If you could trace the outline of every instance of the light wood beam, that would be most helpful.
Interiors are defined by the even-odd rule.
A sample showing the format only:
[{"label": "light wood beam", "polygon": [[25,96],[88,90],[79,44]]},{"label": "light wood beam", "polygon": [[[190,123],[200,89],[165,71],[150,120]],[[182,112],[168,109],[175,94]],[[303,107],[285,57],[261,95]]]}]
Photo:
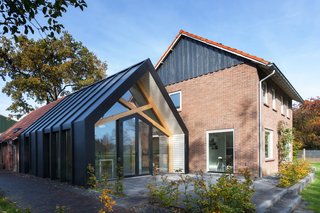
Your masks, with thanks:
[{"label": "light wood beam", "polygon": [[135,113],[140,113],[144,111],[152,108],[151,104],[149,104],[139,107],[132,108],[131,110],[125,112],[110,116],[109,117],[98,120],[95,124],[95,126],[98,126],[111,121],[120,119],[121,118],[131,115]]},{"label": "light wood beam", "polygon": [[[143,84],[139,81],[138,80],[137,85],[146,99],[147,99],[148,103],[152,105],[152,108],[155,114],[159,120],[161,124],[166,130],[170,132],[170,129],[160,111],[155,103],[151,97],[148,93]],[[172,133],[171,134],[172,136]]]},{"label": "light wood beam", "polygon": [[[168,129],[167,129],[155,121],[143,112],[141,110],[140,112],[136,112],[140,115],[147,120],[154,126],[156,127],[169,137],[172,135],[171,131]],[[131,108],[129,109],[134,109],[136,106],[133,104],[129,102],[122,98],[120,98],[119,100],[119,104],[120,103],[126,107]]]}]

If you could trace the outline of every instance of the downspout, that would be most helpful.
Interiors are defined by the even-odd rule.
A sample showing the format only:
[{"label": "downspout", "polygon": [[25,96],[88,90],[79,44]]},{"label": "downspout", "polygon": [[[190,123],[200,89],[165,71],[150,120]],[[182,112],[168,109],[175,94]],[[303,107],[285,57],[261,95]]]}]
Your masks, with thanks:
[{"label": "downspout", "polygon": [[[267,76],[259,81],[259,176],[261,179],[262,175],[262,147],[263,135],[262,118],[262,96],[263,98],[262,91],[262,83],[273,75],[274,75],[276,71],[274,70],[273,69],[272,73]],[[272,67],[272,64],[271,65]]]}]

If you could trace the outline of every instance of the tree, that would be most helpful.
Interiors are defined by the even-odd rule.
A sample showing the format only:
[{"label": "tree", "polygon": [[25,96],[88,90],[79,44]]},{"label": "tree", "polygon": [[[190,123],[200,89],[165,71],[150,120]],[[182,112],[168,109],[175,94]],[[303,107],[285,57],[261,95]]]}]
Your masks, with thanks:
[{"label": "tree", "polygon": [[105,77],[107,67],[106,63],[102,62],[80,42],[75,41],[70,34],[65,33],[58,39],[52,38],[48,38],[37,40],[29,39],[24,36],[20,36],[14,41],[2,37],[0,43],[0,74],[7,77],[8,81],[1,91],[12,98],[13,102],[7,110],[16,114],[12,115],[18,117],[30,111],[34,108],[27,100],[32,98],[37,104],[49,103],[73,91],[90,84]]},{"label": "tree", "polygon": [[[0,0],[0,8],[1,16],[0,23],[2,30],[1,34],[9,33],[15,37],[23,31],[25,35],[30,32],[33,34],[35,30],[37,30],[44,33],[49,32],[49,36],[54,37],[55,32],[60,33],[64,26],[59,22],[59,18],[67,11],[68,7],[72,7],[79,8],[82,10],[87,6],[85,0],[54,0],[56,1],[48,0]],[[39,16],[41,19],[44,23],[39,20]]]},{"label": "tree", "polygon": [[294,133],[296,139],[302,143],[304,148],[311,149],[320,149],[320,97],[315,97],[317,98],[313,98],[303,101],[305,102],[294,107],[293,114],[293,125],[295,129]]}]

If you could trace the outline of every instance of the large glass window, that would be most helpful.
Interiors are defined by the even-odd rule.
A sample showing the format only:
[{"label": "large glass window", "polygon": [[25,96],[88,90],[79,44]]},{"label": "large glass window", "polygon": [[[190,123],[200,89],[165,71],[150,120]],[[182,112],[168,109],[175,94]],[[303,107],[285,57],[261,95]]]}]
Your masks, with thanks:
[{"label": "large glass window", "polygon": [[[152,124],[155,122],[160,123],[158,118],[152,109],[148,108],[141,113],[136,111],[137,108],[148,104],[147,99],[143,94],[142,90],[135,85],[120,98],[118,102],[113,105],[104,115],[104,116],[95,123],[95,165],[96,177],[99,179],[106,176],[109,178],[115,178],[117,175],[117,171],[116,167],[120,162],[124,176],[128,176],[150,174],[152,163],[152,161],[156,161],[156,163],[163,171],[167,171],[168,163],[167,137],[160,132],[156,133],[158,140],[152,144]],[[152,154],[154,154],[155,158],[151,158]],[[151,150],[154,146],[155,151]],[[134,112],[130,110],[136,110]]]},{"label": "large glass window", "polygon": [[175,106],[177,110],[181,110],[182,106],[180,105],[182,105],[181,101],[182,103],[181,99],[182,101],[181,95],[181,91],[177,91],[177,92],[170,93],[169,95]]},{"label": "large glass window", "polygon": [[159,169],[160,172],[168,172],[168,137],[166,136],[160,131],[156,128],[154,126],[153,131],[152,143],[153,149],[153,167],[157,169]]},{"label": "large glass window", "polygon": [[149,174],[150,172],[149,167],[150,169],[150,160],[149,149],[150,131],[150,126],[148,125],[144,122],[140,120],[139,121],[139,164],[139,174]]},{"label": "large glass window", "polygon": [[208,132],[207,138],[208,142],[208,171],[217,172],[225,172],[228,166],[229,167],[233,168],[233,131],[226,131],[222,132]]},{"label": "large glass window", "polygon": [[136,175],[135,171],[136,153],[136,137],[135,118],[133,118],[123,121],[123,132],[122,130],[123,138],[123,166],[124,174],[125,176],[132,175]]},{"label": "large glass window", "polygon": [[95,161],[96,175],[99,180],[103,177],[111,178],[115,178],[116,176],[117,149],[116,142],[116,122],[114,121],[110,121],[112,122],[105,123],[95,127]]}]

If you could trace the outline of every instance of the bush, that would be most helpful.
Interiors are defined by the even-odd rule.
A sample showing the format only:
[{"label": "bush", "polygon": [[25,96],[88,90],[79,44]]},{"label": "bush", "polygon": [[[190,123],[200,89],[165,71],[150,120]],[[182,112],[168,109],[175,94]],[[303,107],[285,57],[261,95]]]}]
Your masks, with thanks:
[{"label": "bush", "polygon": [[306,161],[302,160],[295,160],[292,162],[285,162],[280,165],[279,170],[280,179],[279,186],[282,187],[287,187],[291,186],[296,183],[301,179],[308,175],[309,171],[310,173],[311,168],[310,164]]},{"label": "bush", "polygon": [[156,183],[156,179],[153,184],[151,183],[147,184],[147,188],[149,189],[149,193],[151,200],[151,202],[160,204],[160,206],[167,207],[171,207],[177,204],[177,200],[178,200],[180,194],[179,189],[179,183],[176,181],[170,181],[168,180],[168,176],[164,175],[161,175],[160,179],[161,179],[160,183]]},{"label": "bush", "polygon": [[[229,173],[224,174],[218,179],[216,184],[213,184],[205,179],[204,173],[200,171],[197,173],[195,179],[188,175],[181,175],[178,181],[169,181],[166,176],[161,176],[161,180],[159,184],[149,184],[148,188],[153,202],[157,202],[164,207],[171,207],[173,206],[184,207],[186,212],[231,212],[255,212],[255,207],[251,202],[254,191],[251,187],[252,183],[251,176],[248,170],[243,170],[244,181],[240,181],[239,179],[229,172]],[[180,193],[179,186],[182,186],[184,196],[179,200]],[[189,186],[193,186],[193,192],[189,191]]]},{"label": "bush", "polygon": [[95,168],[89,163],[87,167],[87,172],[88,178],[87,183],[88,187],[93,188],[95,188],[97,184],[97,179],[95,175]]},{"label": "bush", "polygon": [[103,205],[103,209],[100,209],[99,212],[100,213],[112,212],[113,211],[113,207],[116,203],[116,201],[110,196],[112,192],[110,189],[105,189],[102,191],[102,195],[100,197],[100,201]]},{"label": "bush", "polygon": [[251,187],[252,183],[251,176],[249,170],[245,169],[246,170],[241,171],[245,179],[242,183],[239,179],[229,172],[225,173],[218,179],[216,184],[212,184],[204,180],[203,173],[200,173],[200,177],[195,182],[194,188],[195,187],[194,191],[197,196],[195,200],[195,209],[192,210],[195,212],[228,212],[232,213],[243,212],[255,212],[255,207],[253,203],[251,203],[251,199],[255,191]]}]

